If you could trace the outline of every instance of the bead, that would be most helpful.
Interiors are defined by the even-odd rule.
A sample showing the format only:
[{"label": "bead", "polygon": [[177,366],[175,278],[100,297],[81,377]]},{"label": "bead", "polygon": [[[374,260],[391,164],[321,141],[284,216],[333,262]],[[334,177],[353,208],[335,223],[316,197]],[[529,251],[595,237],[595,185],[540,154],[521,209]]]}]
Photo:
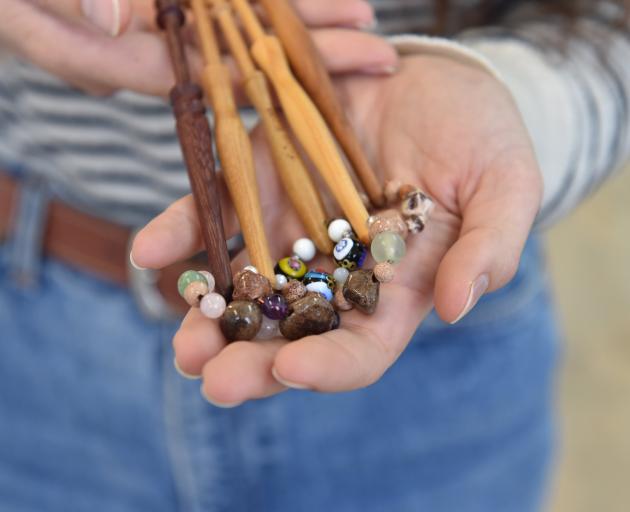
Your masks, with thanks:
[{"label": "bead", "polygon": [[276,274],[275,277],[276,282],[275,283],[275,287],[273,287],[277,290],[281,290],[285,287],[288,282],[288,280],[286,276],[282,274]]},{"label": "bead", "polygon": [[262,322],[262,314],[261,309],[256,303],[249,301],[233,301],[227,307],[220,321],[220,326],[223,333],[229,341],[241,340],[246,341],[253,339],[259,332]]},{"label": "bead", "polygon": [[406,252],[406,247],[405,242],[399,234],[392,232],[384,232],[376,235],[371,245],[371,252],[372,256],[377,263],[384,262],[398,263],[404,256]]},{"label": "bead", "polygon": [[334,295],[333,304],[337,310],[342,311],[348,311],[353,309],[353,304],[347,301],[343,293],[343,288],[338,288]]},{"label": "bead", "polygon": [[307,295],[292,304],[290,315],[285,319],[281,321],[279,325],[281,333],[289,340],[296,340],[311,335],[315,335],[330,331],[335,325],[337,321],[335,311],[331,304],[323,297],[318,293],[308,293]]},{"label": "bead", "polygon": [[395,275],[395,270],[392,264],[388,262],[381,262],[376,264],[373,270],[375,278],[381,283],[388,283],[392,281]]},{"label": "bead", "polygon": [[204,281],[193,281],[185,288],[183,296],[187,303],[192,307],[198,307],[202,298],[209,292],[208,286],[204,279]]},{"label": "bead", "polygon": [[307,291],[305,285],[301,282],[297,280],[290,280],[287,284],[283,289],[282,292],[284,296],[288,303],[294,302],[300,299],[306,295]]},{"label": "bead", "polygon": [[347,279],[349,275],[349,270],[343,267],[339,267],[333,272],[333,277],[335,281],[338,285],[343,285]]},{"label": "bead", "polygon": [[315,256],[317,251],[315,245],[313,241],[307,238],[302,238],[295,241],[292,249],[294,254],[299,257],[302,261],[307,262],[311,261]]},{"label": "bead", "polygon": [[367,254],[367,250],[364,244],[357,240],[352,238],[342,238],[336,245],[333,251],[333,258],[338,265],[351,271],[361,267],[365,261]]},{"label": "bead", "polygon": [[196,271],[192,270],[188,270],[181,274],[178,280],[177,286],[179,294],[183,297],[186,287],[191,283],[195,281],[202,282],[208,284],[204,276],[200,273]]},{"label": "bead", "polygon": [[313,282],[306,285],[306,289],[310,292],[315,292],[320,294],[325,297],[327,301],[332,301],[333,297],[333,291],[323,282]]},{"label": "bead", "polygon": [[217,293],[209,293],[203,297],[200,303],[200,309],[202,314],[206,317],[212,319],[219,319],[224,313],[227,306],[226,302],[223,296]]},{"label": "bead", "polygon": [[351,273],[343,288],[343,294],[346,300],[356,306],[358,309],[367,314],[372,314],[376,309],[379,298],[380,283],[374,277],[372,270],[358,270]]},{"label": "bead", "polygon": [[236,274],[233,279],[234,285],[233,300],[248,300],[255,301],[264,297],[272,293],[272,288],[268,279],[264,276],[250,270],[244,269]]},{"label": "bead", "polygon": [[258,269],[256,267],[252,265],[245,266],[243,270],[249,271],[255,273],[259,273]]},{"label": "bead", "polygon": [[402,185],[400,181],[396,180],[387,180],[384,187],[384,194],[387,204],[392,204],[399,199],[398,193]]},{"label": "bead", "polygon": [[375,216],[371,216],[368,220],[369,237],[372,241],[377,234],[387,231],[398,233],[404,239],[406,239],[408,234],[408,229],[407,224],[400,212],[391,209],[382,212]]},{"label": "bead", "polygon": [[404,200],[408,195],[420,189],[412,185],[408,184],[405,184],[400,187],[398,191],[398,195],[400,200]]},{"label": "bead", "polygon": [[275,268],[276,274],[282,274],[291,279],[302,279],[308,269],[304,262],[298,256],[292,256],[281,259],[277,264]]},{"label": "bead", "polygon": [[267,317],[274,320],[280,320],[286,317],[289,312],[289,307],[287,302],[283,295],[279,294],[273,294],[264,298],[262,305],[263,314]]},{"label": "bead", "polygon": [[316,271],[311,270],[304,276],[303,283],[308,291],[315,292],[322,294],[327,300],[331,301],[333,297],[333,293],[335,282],[333,277],[329,274],[325,272],[314,270]]},{"label": "bead", "polygon": [[260,329],[255,339],[263,341],[272,339],[280,336],[279,325],[278,320],[273,320],[265,316],[263,316]]},{"label": "bead", "polygon": [[418,189],[415,190],[406,195],[401,204],[401,212],[406,217],[422,217],[424,224],[428,220],[434,208],[434,202],[428,196]]},{"label": "bead", "polygon": [[352,232],[352,228],[350,224],[347,220],[343,219],[335,219],[329,224],[328,229],[328,235],[331,240],[336,243],[338,242]]},{"label": "bead", "polygon": [[213,275],[210,272],[206,271],[199,271],[200,274],[206,279],[208,286],[209,292],[213,292],[215,287],[215,279]]}]

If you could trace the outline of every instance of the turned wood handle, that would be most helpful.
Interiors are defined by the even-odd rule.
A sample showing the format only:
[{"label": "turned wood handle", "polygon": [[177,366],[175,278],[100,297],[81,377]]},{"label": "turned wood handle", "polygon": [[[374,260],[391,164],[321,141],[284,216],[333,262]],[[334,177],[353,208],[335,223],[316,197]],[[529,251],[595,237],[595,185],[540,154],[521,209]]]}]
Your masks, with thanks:
[{"label": "turned wood handle", "polygon": [[274,30],[283,45],[292,68],[301,83],[326,120],[353,167],[372,203],[376,206],[383,206],[384,199],[382,186],[370,164],[337,96],[331,79],[320,54],[315,46],[307,29],[291,4],[286,0],[259,0],[263,6]]},{"label": "turned wood handle", "polygon": [[273,36],[264,36],[252,42],[251,51],[254,59],[273,84],[285,114],[296,136],[321,174],[359,238],[367,244],[369,240],[367,224],[368,213],[350,177],[331,133],[316,107],[293,76],[289,67],[278,39]]},{"label": "turned wood handle", "polygon": [[280,176],[283,185],[303,225],[321,253],[330,254],[332,250],[332,245],[327,233],[327,216],[320,197],[310,175],[296,149],[290,139],[274,107],[265,77],[260,71],[256,71],[244,82],[244,88],[248,97],[260,115],[275,165]]}]

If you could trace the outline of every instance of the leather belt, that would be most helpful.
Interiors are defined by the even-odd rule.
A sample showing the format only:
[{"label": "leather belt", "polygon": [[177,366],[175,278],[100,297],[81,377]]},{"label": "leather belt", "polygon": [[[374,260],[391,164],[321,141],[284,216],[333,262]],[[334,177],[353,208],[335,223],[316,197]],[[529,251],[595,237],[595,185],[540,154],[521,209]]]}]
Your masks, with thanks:
[{"label": "leather belt", "polygon": [[[159,271],[141,270],[134,269],[129,263],[129,250],[132,231],[125,227],[88,214],[56,200],[52,200],[49,205],[43,241],[44,254],[74,267],[94,274],[108,281],[124,286],[130,286],[142,309],[152,317],[179,316],[186,312],[188,307],[177,291],[177,279],[182,272],[188,269],[203,269],[203,262],[195,262],[191,261],[178,263]],[[6,174],[0,173],[0,241],[9,238],[12,227],[12,215],[20,195],[20,184]]]}]

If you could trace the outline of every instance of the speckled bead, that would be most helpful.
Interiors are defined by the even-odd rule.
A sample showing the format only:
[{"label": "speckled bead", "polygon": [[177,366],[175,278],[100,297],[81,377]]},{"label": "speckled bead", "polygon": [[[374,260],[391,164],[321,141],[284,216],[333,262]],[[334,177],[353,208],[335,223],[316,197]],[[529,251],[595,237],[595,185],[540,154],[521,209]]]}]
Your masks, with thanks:
[{"label": "speckled bead", "polygon": [[265,316],[273,320],[280,320],[286,317],[289,312],[289,306],[284,296],[280,294],[273,294],[264,298],[262,304],[262,311]]},{"label": "speckled bead", "polygon": [[394,267],[391,263],[387,262],[382,262],[376,264],[373,270],[374,272],[374,277],[381,283],[388,283],[392,281],[395,275],[395,271]]},{"label": "speckled bead", "polygon": [[367,250],[364,244],[357,240],[352,238],[342,238],[336,245],[333,251],[333,257],[338,266],[348,269],[350,271],[355,270],[361,267],[365,261],[367,254]]},{"label": "speckled bead", "polygon": [[204,278],[204,281],[193,281],[187,285],[184,291],[183,297],[186,301],[191,307],[199,307],[201,301],[203,297],[209,293],[209,289],[207,284]]},{"label": "speckled bead", "polygon": [[402,260],[406,252],[406,247],[405,242],[399,234],[392,232],[384,232],[376,235],[371,245],[371,253],[374,260],[378,263],[384,262],[397,263]]},{"label": "speckled bead", "polygon": [[299,280],[303,278],[306,273],[307,273],[308,269],[304,262],[298,256],[292,256],[281,259],[277,264],[275,268],[275,273],[283,275],[290,279],[295,279]]},{"label": "speckled bead", "polygon": [[233,300],[248,300],[255,301],[264,297],[272,293],[272,289],[271,284],[265,276],[248,269],[244,269],[236,273],[233,280],[234,285]]},{"label": "speckled bead", "polygon": [[377,234],[388,231],[397,233],[404,239],[406,239],[408,234],[408,228],[404,218],[399,211],[389,209],[369,218],[368,223],[369,235],[371,241]]},{"label": "speckled bead", "polygon": [[322,294],[330,302],[333,298],[333,292],[335,284],[334,278],[328,273],[316,271],[310,271],[304,276],[303,283],[308,291],[316,292]]},{"label": "speckled bead", "polygon": [[184,298],[184,292],[188,285],[194,282],[201,282],[206,284],[207,287],[208,283],[206,279],[200,272],[193,270],[188,270],[180,275],[177,285],[179,294]]},{"label": "speckled bead", "polygon": [[306,287],[301,281],[295,280],[290,280],[284,288],[283,287],[282,293],[288,303],[292,303],[302,298],[306,295],[307,291]]}]

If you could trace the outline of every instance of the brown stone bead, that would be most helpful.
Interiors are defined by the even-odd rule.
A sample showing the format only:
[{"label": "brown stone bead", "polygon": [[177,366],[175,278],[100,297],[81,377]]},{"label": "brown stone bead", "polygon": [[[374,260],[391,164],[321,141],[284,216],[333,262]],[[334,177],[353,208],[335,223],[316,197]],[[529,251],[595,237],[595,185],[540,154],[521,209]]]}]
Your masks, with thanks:
[{"label": "brown stone bead", "polygon": [[381,283],[388,283],[392,281],[395,275],[395,271],[394,267],[391,263],[387,262],[382,262],[377,264],[374,268],[374,277]]},{"label": "brown stone bead", "polygon": [[307,290],[305,285],[301,281],[295,280],[290,280],[285,286],[282,290],[282,293],[289,304],[290,304],[302,298],[307,294]]},{"label": "brown stone bead", "polygon": [[248,270],[240,270],[234,277],[234,285],[233,300],[237,301],[242,300],[246,300],[255,301],[273,293],[270,281],[264,275]]},{"label": "brown stone bead", "polygon": [[194,281],[189,284],[185,288],[183,296],[187,303],[192,307],[199,307],[201,300],[205,295],[209,293],[209,289],[207,283],[199,281]]},{"label": "brown stone bead", "polygon": [[384,190],[384,194],[387,204],[390,205],[400,199],[398,194],[401,187],[401,182],[397,180],[389,180],[385,182]]},{"label": "brown stone bead", "polygon": [[239,340],[246,341],[253,339],[259,332],[262,322],[262,312],[259,305],[250,301],[240,301],[232,301],[227,307],[226,310],[220,320],[220,327],[224,335],[228,341],[235,341]]},{"label": "brown stone bead", "polygon": [[372,270],[361,269],[350,273],[348,279],[344,285],[343,292],[345,298],[351,303],[355,305],[358,309],[367,314],[373,314],[377,306],[379,297],[380,283],[374,278],[374,274]]},{"label": "brown stone bead", "polygon": [[321,294],[314,292],[309,292],[306,296],[294,302],[291,306],[291,312],[288,317],[282,320],[279,325],[282,335],[289,340],[296,340],[307,336],[321,334],[329,331],[336,327],[338,321],[336,313],[333,307]]},{"label": "brown stone bead", "polygon": [[371,240],[380,233],[388,231],[394,232],[400,235],[404,239],[406,239],[408,234],[408,227],[402,215],[397,210],[390,209],[379,213],[373,216],[368,220],[369,236]]},{"label": "brown stone bead", "polygon": [[349,302],[345,299],[342,288],[338,288],[335,293],[333,300],[333,304],[337,310],[342,311],[347,311],[351,310],[355,306]]}]

